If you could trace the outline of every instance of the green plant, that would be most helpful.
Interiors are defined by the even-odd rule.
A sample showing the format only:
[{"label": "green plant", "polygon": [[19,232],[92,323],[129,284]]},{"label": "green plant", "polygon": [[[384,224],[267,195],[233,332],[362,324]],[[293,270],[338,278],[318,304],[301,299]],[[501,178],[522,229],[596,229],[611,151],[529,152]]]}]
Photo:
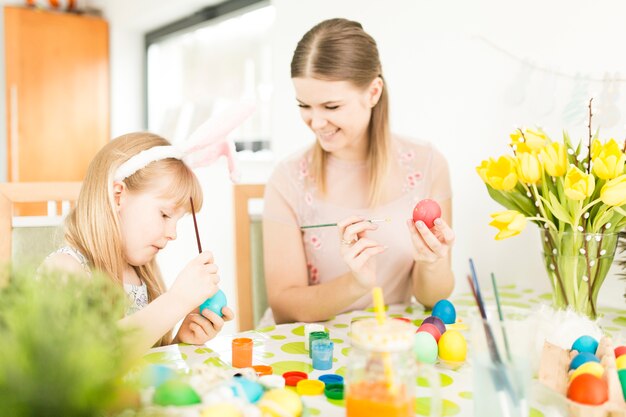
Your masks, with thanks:
[{"label": "green plant", "polygon": [[0,409],[3,415],[15,417],[42,416],[97,416],[114,401],[118,384],[126,369],[124,357],[124,341],[126,336],[116,323],[124,315],[126,300],[123,291],[106,278],[96,275],[90,278],[50,272],[37,275],[22,271],[11,273],[8,285],[0,289]]}]

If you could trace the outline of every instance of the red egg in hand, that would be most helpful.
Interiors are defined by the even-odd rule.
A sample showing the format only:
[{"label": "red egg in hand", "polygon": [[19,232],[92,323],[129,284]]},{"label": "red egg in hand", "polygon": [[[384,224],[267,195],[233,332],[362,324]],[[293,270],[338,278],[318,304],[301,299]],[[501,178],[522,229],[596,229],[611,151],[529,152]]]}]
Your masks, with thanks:
[{"label": "red egg in hand", "polygon": [[413,211],[413,221],[414,223],[420,220],[424,222],[429,229],[434,227],[434,220],[441,217],[441,209],[439,205],[436,201],[429,199],[424,199],[417,203]]}]

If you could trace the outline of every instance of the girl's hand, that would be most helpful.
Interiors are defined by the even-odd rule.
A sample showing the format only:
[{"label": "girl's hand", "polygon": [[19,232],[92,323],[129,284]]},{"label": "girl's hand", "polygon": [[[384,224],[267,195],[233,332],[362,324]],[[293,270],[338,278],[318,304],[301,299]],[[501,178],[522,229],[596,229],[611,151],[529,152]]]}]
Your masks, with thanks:
[{"label": "girl's hand", "polygon": [[199,306],[207,299],[213,296],[218,290],[217,285],[219,281],[218,268],[213,262],[213,254],[208,251],[202,253],[192,260],[187,265],[180,273],[169,291],[172,294],[176,297],[178,301],[189,307],[188,311]]},{"label": "girl's hand", "polygon": [[413,256],[416,262],[429,263],[433,263],[447,256],[455,240],[455,233],[446,223],[443,219],[439,218],[434,221],[434,227],[430,229],[421,221],[413,222],[412,219],[407,220],[407,226],[410,232],[414,250]]},{"label": "girl's hand", "polygon": [[352,273],[360,285],[368,289],[374,287],[376,280],[376,263],[375,256],[383,252],[386,248],[374,241],[366,237],[367,230],[376,230],[378,226],[358,216],[353,216],[338,223],[339,236],[342,256],[344,260],[350,268]]},{"label": "girl's hand", "polygon": [[212,311],[206,308],[200,315],[197,309],[186,316],[173,342],[174,343],[185,343],[197,345],[201,345],[214,338],[223,327],[224,323],[233,319],[234,315],[233,311],[227,307],[223,307],[222,310],[223,317],[220,317]]}]

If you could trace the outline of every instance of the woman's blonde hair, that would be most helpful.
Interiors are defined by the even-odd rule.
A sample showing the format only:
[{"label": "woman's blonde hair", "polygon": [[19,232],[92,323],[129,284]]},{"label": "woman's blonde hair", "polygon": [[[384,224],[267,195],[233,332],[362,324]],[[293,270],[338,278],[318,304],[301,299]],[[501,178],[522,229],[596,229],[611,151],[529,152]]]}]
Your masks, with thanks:
[{"label": "woman's blonde hair", "polygon": [[[390,149],[390,135],[388,113],[389,104],[386,84],[384,80],[376,41],[364,31],[360,23],[340,18],[324,20],[308,31],[298,43],[291,62],[291,78],[312,77],[317,79],[333,81],[350,81],[356,88],[366,89],[377,76],[383,80],[382,93],[378,102],[373,108],[368,128],[368,159],[370,166],[370,180],[369,201],[371,205],[376,205],[380,200],[388,170]],[[323,150],[317,140],[313,148],[313,156],[312,171],[321,193],[325,195],[326,185],[326,176],[327,152]]]},{"label": "woman's blonde hair", "polygon": [[[90,164],[75,207],[66,218],[65,238],[68,244],[79,250],[88,260],[92,269],[104,272],[121,286],[124,268],[127,263],[124,258],[122,237],[119,218],[115,205],[113,190],[113,177],[118,167],[130,158],[142,151],[153,147],[171,145],[167,140],[157,135],[145,132],[139,132],[124,135],[112,140],[99,151]],[[184,207],[186,211],[191,212],[190,197],[194,199],[194,206],[197,212],[202,207],[203,197],[201,187],[195,174],[180,160],[173,158],[167,158],[150,163],[127,178],[123,180],[129,193],[139,193],[149,190],[159,179],[168,178],[169,184],[162,197],[175,199],[177,207]],[[161,274],[154,258],[148,264],[133,267],[140,279],[146,284],[149,302],[153,300],[165,291]],[[169,343],[169,334],[156,344]]]}]

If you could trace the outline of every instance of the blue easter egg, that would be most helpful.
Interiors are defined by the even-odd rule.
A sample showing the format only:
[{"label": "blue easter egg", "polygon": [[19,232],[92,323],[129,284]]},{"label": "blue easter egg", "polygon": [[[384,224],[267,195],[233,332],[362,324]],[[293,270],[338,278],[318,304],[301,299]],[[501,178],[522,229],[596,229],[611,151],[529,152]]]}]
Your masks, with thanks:
[{"label": "blue easter egg", "polygon": [[438,317],[446,324],[451,324],[455,323],[456,319],[456,312],[454,307],[452,303],[446,299],[442,299],[437,302],[433,308],[432,312],[432,316]]},{"label": "blue easter egg", "polygon": [[260,384],[242,377],[236,378],[232,386],[232,389],[235,395],[239,397],[245,394],[245,398],[251,403],[255,403],[258,402],[262,395],[264,391],[263,386]]},{"label": "blue easter egg", "polygon": [[582,352],[578,354],[572,359],[572,360],[570,364],[569,369],[574,370],[576,369],[583,364],[589,362],[600,362],[599,358],[594,355],[593,353],[587,352]]},{"label": "blue easter egg", "polygon": [[587,335],[583,335],[578,338],[572,345],[571,349],[579,352],[588,352],[594,354],[596,353],[598,346],[598,341],[592,337]]},{"label": "blue easter egg", "polygon": [[227,304],[227,300],[225,295],[222,290],[218,290],[218,292],[212,297],[208,299],[200,305],[199,309],[202,314],[203,310],[208,308],[211,311],[217,314],[218,316],[223,317],[222,310]]},{"label": "blue easter egg", "polygon": [[164,383],[177,377],[176,372],[172,369],[168,367],[163,365],[154,364],[146,367],[142,372],[140,378],[140,382],[142,387],[147,387],[151,386],[158,387]]}]

